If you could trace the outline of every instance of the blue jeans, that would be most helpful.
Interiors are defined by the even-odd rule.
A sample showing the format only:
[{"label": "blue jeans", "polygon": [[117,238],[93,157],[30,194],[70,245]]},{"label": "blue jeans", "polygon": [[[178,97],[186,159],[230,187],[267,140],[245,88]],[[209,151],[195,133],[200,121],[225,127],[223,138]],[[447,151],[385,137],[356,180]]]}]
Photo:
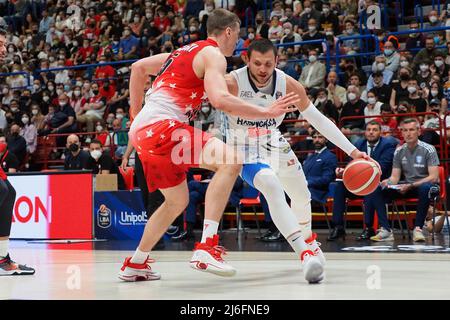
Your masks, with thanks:
[{"label": "blue jeans", "polygon": [[431,183],[424,183],[418,187],[413,189],[409,191],[404,194],[399,193],[397,190],[389,189],[385,189],[383,192],[386,198],[390,200],[406,198],[418,198],[418,204],[417,202],[416,212],[415,227],[419,227],[422,228],[424,224],[430,203],[428,195],[430,189],[433,184]]},{"label": "blue jeans", "polygon": [[[375,210],[376,210],[379,222],[382,227],[390,232],[389,220],[388,222],[386,207],[386,203],[381,187],[379,187],[372,193],[363,197],[364,207],[364,220],[367,227],[372,227],[374,218]],[[335,226],[344,226],[344,214],[346,207],[346,198],[355,199],[360,198],[347,190],[342,182],[338,182],[335,189],[333,203],[333,212],[332,221]]]}]

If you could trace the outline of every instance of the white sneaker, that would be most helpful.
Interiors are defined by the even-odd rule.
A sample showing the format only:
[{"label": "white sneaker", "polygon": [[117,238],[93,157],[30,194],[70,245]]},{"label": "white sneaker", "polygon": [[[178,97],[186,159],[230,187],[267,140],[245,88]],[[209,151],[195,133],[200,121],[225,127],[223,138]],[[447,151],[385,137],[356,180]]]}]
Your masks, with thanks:
[{"label": "white sneaker", "polygon": [[424,237],[422,229],[420,227],[416,227],[413,231],[413,241],[416,242],[425,242],[425,237]]},{"label": "white sneaker", "polygon": [[310,250],[306,250],[301,253],[301,258],[304,276],[308,283],[317,283],[323,280],[323,267],[321,263],[319,258]]},{"label": "white sneaker", "polygon": [[312,233],[311,237],[305,241],[307,244],[309,248],[314,254],[315,256],[319,258],[319,260],[323,266],[325,265],[326,261],[326,259],[323,252],[320,248],[321,243],[320,243],[316,241],[317,235],[316,233]]},{"label": "white sneaker", "polygon": [[378,233],[374,236],[373,236],[369,238],[373,241],[381,242],[384,241],[394,241],[394,236],[392,231],[388,231],[382,227],[378,230],[377,231]]},{"label": "white sneaker", "polygon": [[234,268],[222,259],[221,255],[226,253],[225,248],[218,245],[219,236],[214,234],[213,238],[207,238],[206,243],[196,243],[193,255],[190,262],[190,266],[194,269],[201,271],[208,272],[221,276],[226,276],[228,277],[236,275],[236,269]]},{"label": "white sneaker", "polygon": [[143,264],[139,264],[131,263],[131,257],[127,257],[125,260],[120,272],[119,273],[119,279],[130,282],[141,281],[159,280],[162,276],[158,273],[153,271],[150,266],[150,262],[151,263],[155,261],[149,258]]}]

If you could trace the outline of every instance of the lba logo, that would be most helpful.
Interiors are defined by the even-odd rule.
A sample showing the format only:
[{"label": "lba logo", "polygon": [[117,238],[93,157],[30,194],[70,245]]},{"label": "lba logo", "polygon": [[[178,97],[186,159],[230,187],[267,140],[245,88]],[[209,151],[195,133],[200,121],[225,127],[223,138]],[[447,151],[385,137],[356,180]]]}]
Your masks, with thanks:
[{"label": "lba logo", "polygon": [[99,208],[97,212],[97,225],[101,228],[109,228],[111,225],[111,210],[104,205],[102,204]]}]

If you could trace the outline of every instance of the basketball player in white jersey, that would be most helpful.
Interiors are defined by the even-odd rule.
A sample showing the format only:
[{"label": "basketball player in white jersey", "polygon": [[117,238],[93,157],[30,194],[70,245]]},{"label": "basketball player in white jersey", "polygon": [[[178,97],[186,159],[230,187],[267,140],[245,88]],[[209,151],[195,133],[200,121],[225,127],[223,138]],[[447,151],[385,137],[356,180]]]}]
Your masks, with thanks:
[{"label": "basketball player in white jersey", "polygon": [[[305,279],[311,283],[320,282],[323,278],[323,266],[325,262],[325,258],[316,240],[316,234],[311,232],[311,217],[310,194],[305,176],[296,155],[278,129],[283,120],[284,115],[270,119],[256,121],[243,118],[239,116],[227,114],[224,118],[224,123],[226,135],[226,142],[241,151],[245,158],[241,176],[248,183],[260,191],[267,200],[272,218],[275,224],[301,259]],[[303,87],[300,83],[276,68],[277,60],[277,52],[271,41],[264,39],[253,41],[248,49],[248,62],[246,67],[233,71],[226,76],[228,90],[233,94],[249,102],[263,107],[267,107],[278,98],[292,92],[299,96],[300,100],[295,105],[305,118],[312,125],[328,139],[353,158],[369,158],[366,154],[357,150],[333,123],[316,109],[307,96]],[[285,191],[291,200],[291,208],[287,203],[285,197]]]}]

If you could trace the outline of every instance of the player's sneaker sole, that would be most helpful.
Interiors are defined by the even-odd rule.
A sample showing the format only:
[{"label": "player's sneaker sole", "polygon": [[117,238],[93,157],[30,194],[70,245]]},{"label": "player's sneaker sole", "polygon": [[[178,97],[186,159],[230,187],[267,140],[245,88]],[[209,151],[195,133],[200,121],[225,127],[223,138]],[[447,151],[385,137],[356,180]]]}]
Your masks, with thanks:
[{"label": "player's sneaker sole", "polygon": [[131,268],[128,268],[124,270],[126,271],[120,271],[118,276],[120,280],[127,281],[127,282],[148,281],[157,280],[161,279],[161,275],[160,274],[156,272],[151,272],[153,273],[146,272],[146,273],[133,270],[128,270]]}]

